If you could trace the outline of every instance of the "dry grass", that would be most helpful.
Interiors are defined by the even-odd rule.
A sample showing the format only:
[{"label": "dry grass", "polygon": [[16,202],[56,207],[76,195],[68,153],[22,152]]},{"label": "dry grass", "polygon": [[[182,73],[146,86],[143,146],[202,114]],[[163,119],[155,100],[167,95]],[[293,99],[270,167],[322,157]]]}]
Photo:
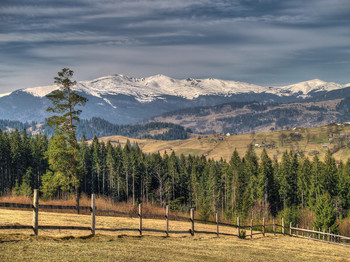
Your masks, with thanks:
[{"label": "dry grass", "polygon": [[[144,237],[138,237],[138,233],[133,231],[120,233],[101,231],[97,230],[97,234],[94,238],[86,231],[69,231],[39,230],[39,236],[35,238],[30,230],[1,230],[0,235],[0,261],[7,261],[137,261],[311,261],[349,261],[349,248],[308,240],[269,234],[265,237],[257,236],[252,239],[241,240],[236,237],[224,236],[217,237],[212,235],[196,234],[193,238],[189,234],[179,235],[172,234],[168,239],[163,233],[144,232]],[[87,226],[90,222],[90,216],[70,214],[39,212],[39,225],[80,225]],[[98,228],[119,228],[138,227],[138,219],[130,218],[104,217],[99,216],[96,221]],[[0,209],[0,218],[1,224],[8,223],[31,224],[32,212],[28,211],[17,211]],[[165,229],[165,220],[150,220],[144,219],[144,228]],[[188,222],[180,222],[170,221],[171,230],[188,230],[190,226]],[[215,231],[216,227],[212,225],[196,225],[196,230],[206,230]],[[222,227],[222,231],[231,231],[235,229]]]},{"label": "dry grass", "polygon": [[350,236],[350,218],[346,218],[348,219],[343,219],[345,220],[340,221],[339,226],[340,231],[342,235],[346,236]]},{"label": "dry grass", "polygon": [[[138,206],[131,203],[123,202],[114,202],[111,198],[100,196],[96,196],[95,202],[97,209],[97,213],[100,210],[109,210],[127,213],[138,213]],[[7,203],[11,203],[32,204],[33,202],[32,198],[25,196],[18,196],[14,194],[10,195],[0,196],[0,202]],[[76,203],[73,195],[65,200],[61,199],[57,199],[47,200],[40,199],[39,203],[43,205],[56,205],[71,206],[75,206]],[[147,202],[143,202],[143,213],[147,214],[156,215],[165,215],[165,208],[162,208],[157,205],[153,205]],[[91,206],[91,200],[86,194],[82,194],[80,201],[80,206]],[[76,213],[75,210],[49,210],[44,210],[48,212],[71,213]],[[178,211],[173,213],[174,215],[183,216],[187,216],[182,212]],[[79,210],[83,214],[90,214],[90,211]]]},{"label": "dry grass", "polygon": [[[226,160],[230,159],[235,148],[236,148],[242,158],[245,153],[249,144],[274,143],[276,148],[266,149],[271,158],[281,159],[283,152],[291,150],[302,152],[309,158],[313,158],[313,151],[318,151],[320,159],[323,159],[328,149],[332,149],[335,145],[329,141],[328,132],[328,127],[319,127],[290,131],[286,131],[268,132],[253,134],[234,135],[230,136],[208,135],[200,135],[194,134],[187,140],[166,141],[143,139],[132,139],[120,136],[103,137],[99,139],[104,142],[111,141],[114,145],[119,144],[123,147],[128,139],[133,143],[137,143],[145,153],[155,153],[159,152],[162,154],[166,151],[169,153],[172,149],[176,154],[193,155],[205,155],[216,160],[222,158]],[[281,132],[288,136],[291,132],[299,132],[303,137],[301,141],[281,144],[280,138]],[[350,148],[343,148],[334,154],[335,160],[347,160],[350,156]],[[350,126],[345,126],[339,133],[350,135]],[[255,151],[259,157],[263,149],[262,147],[257,147]],[[306,141],[307,133],[309,133],[310,141]]]}]

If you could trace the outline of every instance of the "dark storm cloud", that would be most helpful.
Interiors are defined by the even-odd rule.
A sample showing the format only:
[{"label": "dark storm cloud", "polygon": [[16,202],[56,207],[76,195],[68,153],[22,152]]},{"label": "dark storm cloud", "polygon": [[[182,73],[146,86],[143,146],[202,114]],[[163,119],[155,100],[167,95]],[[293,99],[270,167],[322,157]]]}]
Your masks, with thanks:
[{"label": "dark storm cloud", "polygon": [[0,67],[0,93],[18,88],[51,83],[53,75],[64,66],[69,66],[76,70],[81,81],[113,73],[121,73],[138,76],[161,73],[174,77],[215,77],[267,84],[296,82],[317,77],[329,81],[348,82],[350,37],[349,32],[350,3],[346,0],[312,0],[308,1],[264,0],[176,0],[140,0],[136,1],[86,0],[2,0],[0,4],[0,53],[2,60]]}]

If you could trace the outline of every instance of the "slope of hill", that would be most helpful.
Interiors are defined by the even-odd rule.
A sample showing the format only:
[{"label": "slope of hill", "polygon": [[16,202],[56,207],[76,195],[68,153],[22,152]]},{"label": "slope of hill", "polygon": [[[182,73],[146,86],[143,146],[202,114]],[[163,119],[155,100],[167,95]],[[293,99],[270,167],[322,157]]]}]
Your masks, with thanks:
[{"label": "slope of hill", "polygon": [[[76,85],[75,90],[89,99],[80,117],[87,119],[94,117],[100,117],[117,124],[127,124],[139,122],[160,114],[180,109],[202,106],[211,106],[231,102],[267,101],[271,102],[294,102],[324,96],[332,92],[333,96],[337,96],[335,93],[346,89],[347,85],[326,82],[316,79],[288,86],[276,87],[261,86],[235,81],[228,81],[216,79],[188,79],[180,80],[161,75],[157,75],[145,78],[136,78],[119,75],[112,75],[88,81],[81,81]],[[18,90],[8,94],[0,95],[0,119],[41,122],[50,115],[45,111],[50,102],[44,97],[58,86],[43,86]]]},{"label": "slope of hill", "polygon": [[167,152],[169,155],[172,150],[178,155],[182,154],[187,155],[203,155],[218,161],[222,158],[226,160],[230,159],[235,148],[239,153],[243,157],[249,145],[253,145],[259,157],[264,147],[272,159],[281,159],[283,152],[291,150],[311,158],[317,154],[321,160],[329,149],[331,151],[336,160],[341,160],[346,161],[350,156],[350,125],[331,125],[323,127],[307,128],[259,133],[226,136],[217,134],[205,135],[192,134],[190,138],[185,140],[168,141],[164,141],[145,139],[131,139],[121,136],[103,137],[98,140],[106,142],[110,141],[115,145],[119,145],[124,146],[128,139],[131,144],[137,143],[145,153]]},{"label": "slope of hill", "polygon": [[307,127],[320,126],[340,120],[346,120],[348,117],[348,104],[344,104],[341,99],[316,102],[292,103],[284,104],[249,102],[240,102],[228,103],[210,107],[201,107],[184,109],[166,113],[151,119],[151,121],[164,122],[169,122],[181,125],[192,130],[197,133],[212,133],[212,131],[219,133],[239,133],[260,132],[267,131],[271,129],[282,129],[288,127],[302,126]]}]

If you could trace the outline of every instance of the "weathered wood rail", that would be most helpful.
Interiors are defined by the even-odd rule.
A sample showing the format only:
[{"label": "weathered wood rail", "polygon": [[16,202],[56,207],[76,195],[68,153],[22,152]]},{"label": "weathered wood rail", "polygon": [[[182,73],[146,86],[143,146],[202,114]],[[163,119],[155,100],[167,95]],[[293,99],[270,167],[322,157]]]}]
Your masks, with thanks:
[{"label": "weathered wood rail", "polygon": [[328,231],[328,232],[323,231],[323,232],[319,229],[318,231],[314,230],[295,227],[293,227],[291,223],[290,226],[290,235],[292,236],[310,239],[331,243],[339,244],[347,246],[350,246],[350,237],[348,237],[336,234],[331,233],[330,227]]},{"label": "weathered wood rail", "polygon": [[[350,237],[347,237],[324,232],[292,227],[292,224],[287,228],[283,217],[281,221],[281,225],[277,224],[273,218],[273,224],[266,224],[264,217],[261,224],[254,225],[252,219],[249,225],[241,225],[240,217],[237,217],[237,224],[232,224],[220,222],[218,213],[216,212],[215,221],[208,221],[199,219],[195,219],[195,212],[193,208],[190,211],[190,216],[188,217],[174,215],[170,215],[170,209],[167,204],[164,215],[154,214],[143,214],[142,204],[139,204],[139,208],[137,213],[132,213],[109,210],[98,210],[95,204],[95,195],[91,194],[91,206],[75,206],[53,205],[43,205],[39,204],[38,190],[34,190],[33,204],[9,203],[0,203],[0,207],[10,208],[33,209],[33,225],[1,225],[0,229],[32,229],[37,236],[40,229],[63,230],[84,230],[91,231],[91,235],[95,235],[96,231],[109,231],[113,232],[126,231],[136,231],[141,235],[145,232],[165,233],[167,237],[170,234],[190,234],[193,236],[196,234],[206,234],[229,236],[244,237],[248,237],[252,238],[256,235],[264,235],[268,233],[288,235],[336,243],[343,241],[350,244]],[[91,226],[67,226],[45,225],[39,225],[39,209],[72,210],[89,210],[91,214]],[[102,214],[111,214],[117,216],[127,216],[139,218],[139,224],[138,228],[100,228],[96,227],[96,213]],[[144,228],[142,221],[144,218],[165,219],[166,221],[164,230],[156,229]],[[169,230],[169,220],[174,220],[187,221],[191,224],[189,230]],[[195,222],[216,225],[216,231],[195,230]],[[221,226],[229,227],[237,229],[236,233],[219,232]],[[280,228],[280,231],[275,229]],[[289,228],[289,233],[286,232]]]}]

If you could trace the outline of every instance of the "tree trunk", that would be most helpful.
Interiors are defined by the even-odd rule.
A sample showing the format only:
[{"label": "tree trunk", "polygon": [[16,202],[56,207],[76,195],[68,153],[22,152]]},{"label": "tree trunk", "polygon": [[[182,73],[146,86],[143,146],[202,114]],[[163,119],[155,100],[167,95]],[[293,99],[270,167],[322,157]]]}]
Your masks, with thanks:
[{"label": "tree trunk", "polygon": [[132,177],[132,181],[133,185],[132,186],[132,193],[133,201],[133,205],[135,205],[135,174],[133,173]]},{"label": "tree trunk", "polygon": [[117,199],[119,202],[120,198],[120,176],[118,172],[117,183]]},{"label": "tree trunk", "polygon": [[76,206],[77,214],[79,214],[79,206],[80,196],[79,187],[76,187],[75,192],[76,190],[75,194],[76,202]]},{"label": "tree trunk", "polygon": [[128,184],[129,180],[128,182],[129,178],[128,171],[126,173],[126,200],[128,203],[129,189],[129,182]]},{"label": "tree trunk", "polygon": [[302,199],[302,206],[304,209],[304,198],[303,189],[301,193]]}]

